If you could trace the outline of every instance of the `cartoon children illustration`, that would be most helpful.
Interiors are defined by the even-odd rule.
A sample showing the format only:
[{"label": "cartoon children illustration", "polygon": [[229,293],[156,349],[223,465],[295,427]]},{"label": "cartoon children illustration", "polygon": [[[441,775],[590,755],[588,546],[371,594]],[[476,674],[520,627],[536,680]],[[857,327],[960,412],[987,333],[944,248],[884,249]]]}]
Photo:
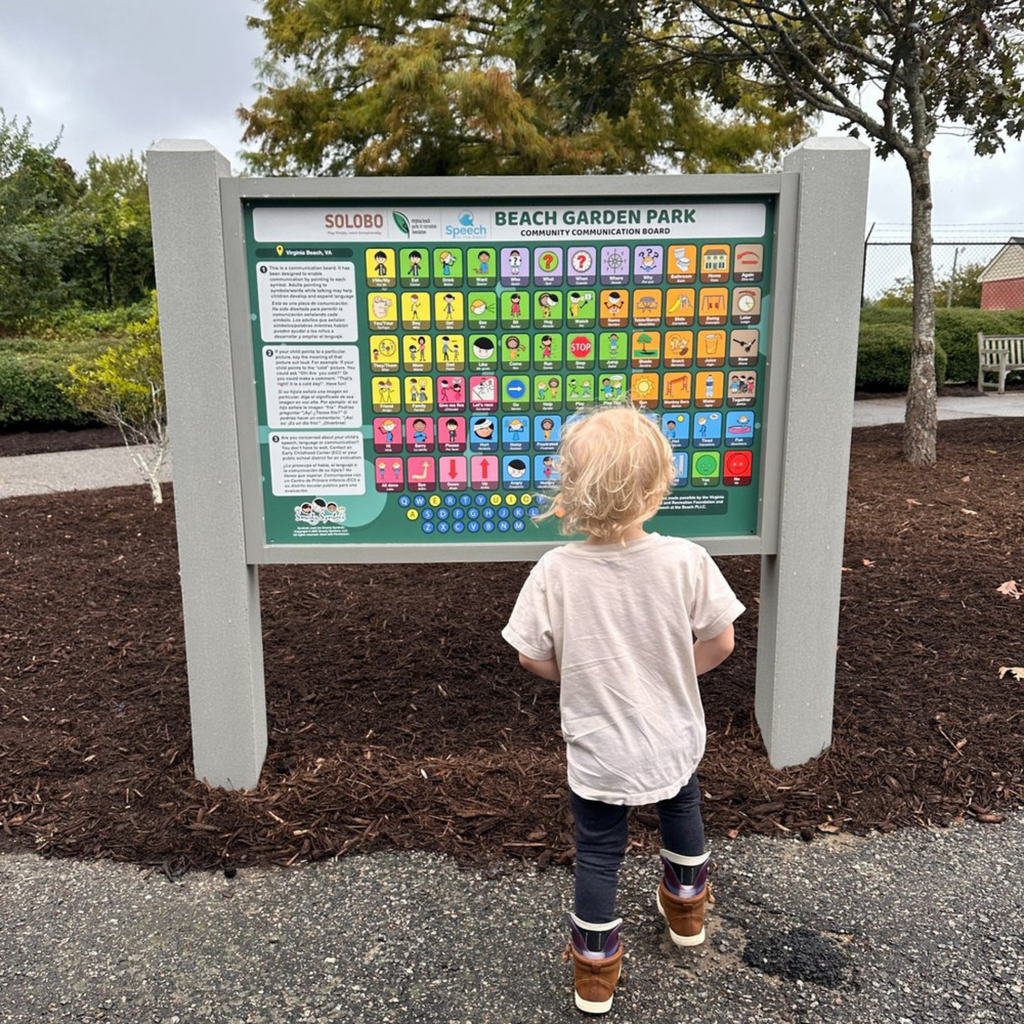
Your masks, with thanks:
[{"label": "cartoon children illustration", "polygon": [[639,260],[641,272],[650,273],[656,270],[657,264],[657,258],[659,254],[656,250],[648,248],[641,250],[637,253]]},{"label": "cartoon children illustration", "polygon": [[517,277],[521,272],[522,257],[519,249],[513,249],[509,254],[508,260],[509,264],[510,274]]},{"label": "cartoon children illustration", "polygon": [[488,337],[481,336],[474,339],[472,343],[472,352],[475,359],[479,361],[484,362],[491,360],[495,357],[495,348],[494,341]]},{"label": "cartoon children illustration", "polygon": [[490,272],[490,265],[491,255],[489,251],[485,250],[480,250],[478,254],[477,265],[477,273],[481,276],[487,276]]},{"label": "cartoon children illustration", "polygon": [[452,272],[455,264],[455,257],[449,250],[445,250],[440,253],[438,258],[441,265],[443,276],[448,277],[452,276]]},{"label": "cartoon children illustration", "polygon": [[388,273],[387,258],[387,253],[381,249],[374,253],[375,271],[376,276],[381,277],[386,277]]},{"label": "cartoon children illustration", "polygon": [[494,421],[489,418],[481,418],[474,421],[472,425],[472,430],[475,437],[482,441],[488,441],[492,439],[494,431]]},{"label": "cartoon children illustration", "polygon": [[413,250],[408,255],[410,277],[419,277],[421,272],[422,254],[417,250]]},{"label": "cartoon children illustration", "polygon": [[609,293],[603,304],[607,311],[608,318],[616,318],[620,316],[624,306],[624,300],[621,294],[617,290]]}]

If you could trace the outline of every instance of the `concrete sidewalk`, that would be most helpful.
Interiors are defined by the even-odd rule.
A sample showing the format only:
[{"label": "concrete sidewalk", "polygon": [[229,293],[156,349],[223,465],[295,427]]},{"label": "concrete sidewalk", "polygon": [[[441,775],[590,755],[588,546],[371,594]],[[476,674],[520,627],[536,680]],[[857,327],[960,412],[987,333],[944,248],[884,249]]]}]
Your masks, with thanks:
[{"label": "concrete sidewalk", "polygon": [[[0,458],[0,498],[37,494],[52,494],[77,490],[141,484],[145,481],[133,463],[127,449],[119,447],[74,452]],[[1000,395],[992,393],[974,396],[940,397],[938,401],[939,420],[993,417],[1024,417],[1024,392],[1016,391]],[[854,427],[869,426],[902,422],[905,414],[905,397],[866,399],[854,402]],[[172,470],[170,458],[160,478],[165,481],[171,480]]]},{"label": "concrete sidewalk", "polygon": [[[148,481],[132,460],[129,449],[121,446],[70,452],[8,457],[0,458],[0,499],[25,495],[54,494],[71,491],[135,485],[148,485]],[[162,483],[172,479],[172,461],[169,453],[160,476]]]},{"label": "concrete sidewalk", "polygon": [[[968,396],[940,396],[937,401],[939,421],[954,419],[998,417],[1024,417],[1024,392],[1015,391],[998,394],[993,392]],[[901,395],[891,398],[861,399],[854,402],[854,427],[870,426],[904,422],[906,399]]]}]

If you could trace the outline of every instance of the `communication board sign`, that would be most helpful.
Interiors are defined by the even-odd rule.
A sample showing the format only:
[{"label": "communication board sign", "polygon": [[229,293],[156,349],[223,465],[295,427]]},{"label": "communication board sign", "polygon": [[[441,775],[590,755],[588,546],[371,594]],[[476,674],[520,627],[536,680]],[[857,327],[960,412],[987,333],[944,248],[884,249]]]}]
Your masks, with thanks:
[{"label": "communication board sign", "polygon": [[757,538],[760,529],[764,479],[764,416],[772,349],[773,266],[778,196],[771,194],[503,198],[497,193],[434,201],[424,198],[244,198],[241,202],[251,383],[259,469],[262,549],[315,547],[340,549],[324,560],[360,560],[365,546],[415,545],[427,551],[413,559],[530,557],[523,544],[560,540],[553,520],[536,521],[558,484],[557,447],[566,422],[582,408],[629,401],[647,412],[671,442],[678,471],[676,484],[650,527],[660,533],[695,538]]}]

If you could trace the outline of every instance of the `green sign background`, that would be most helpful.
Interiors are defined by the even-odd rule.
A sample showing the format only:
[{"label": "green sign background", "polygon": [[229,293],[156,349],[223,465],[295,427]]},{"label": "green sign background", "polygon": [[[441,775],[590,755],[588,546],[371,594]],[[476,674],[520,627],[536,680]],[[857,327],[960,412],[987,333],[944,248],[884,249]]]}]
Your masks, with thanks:
[{"label": "green sign background", "polygon": [[[700,214],[688,222],[685,200],[625,199],[590,202],[582,215],[563,201],[537,200],[508,210],[498,199],[441,207],[439,220],[449,231],[416,226],[427,203],[368,209],[366,201],[243,202],[266,544],[510,544],[560,539],[554,521],[534,522],[558,478],[552,464],[560,427],[577,408],[631,399],[647,409],[670,437],[684,475],[650,526],[662,534],[690,537],[750,536],[758,533],[763,413],[771,349],[770,324],[775,205],[772,196],[754,199],[765,209],[761,234],[701,236],[702,214],[728,213],[729,199],[695,199]],[[282,427],[268,413],[277,392],[267,369],[306,354],[312,362],[327,348],[347,354],[341,365],[333,357],[313,374],[352,374],[350,398],[359,421],[340,427]],[[302,285],[276,295],[288,308],[272,312],[259,278],[303,264],[313,268],[336,267],[355,296],[345,300],[348,323],[325,336],[301,325]],[[310,486],[299,493],[274,493],[274,446],[303,442],[303,433],[324,439],[299,460],[309,468]],[[351,457],[361,447],[364,493],[318,486],[335,475],[316,461]],[[269,237],[253,220],[258,210],[280,215],[288,237]],[[279,315],[296,328],[291,338],[267,322]],[[328,208],[329,230],[302,226]],[[312,320],[332,324],[330,311],[319,310]],[[387,313],[373,301],[384,295],[392,300]]]}]

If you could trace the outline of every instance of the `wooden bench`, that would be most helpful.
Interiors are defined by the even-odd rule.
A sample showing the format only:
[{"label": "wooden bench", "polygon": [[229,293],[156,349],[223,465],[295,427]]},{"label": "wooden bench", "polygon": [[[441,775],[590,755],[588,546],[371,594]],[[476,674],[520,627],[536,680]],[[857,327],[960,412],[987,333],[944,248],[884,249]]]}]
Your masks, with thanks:
[{"label": "wooden bench", "polygon": [[[1024,371],[1024,336],[1004,336],[988,335],[978,332],[978,343],[979,366],[978,371],[978,390],[983,393],[985,389],[997,389],[999,393],[1004,393],[1006,377],[1012,371]],[[995,374],[998,382],[986,382],[986,374]]]}]

